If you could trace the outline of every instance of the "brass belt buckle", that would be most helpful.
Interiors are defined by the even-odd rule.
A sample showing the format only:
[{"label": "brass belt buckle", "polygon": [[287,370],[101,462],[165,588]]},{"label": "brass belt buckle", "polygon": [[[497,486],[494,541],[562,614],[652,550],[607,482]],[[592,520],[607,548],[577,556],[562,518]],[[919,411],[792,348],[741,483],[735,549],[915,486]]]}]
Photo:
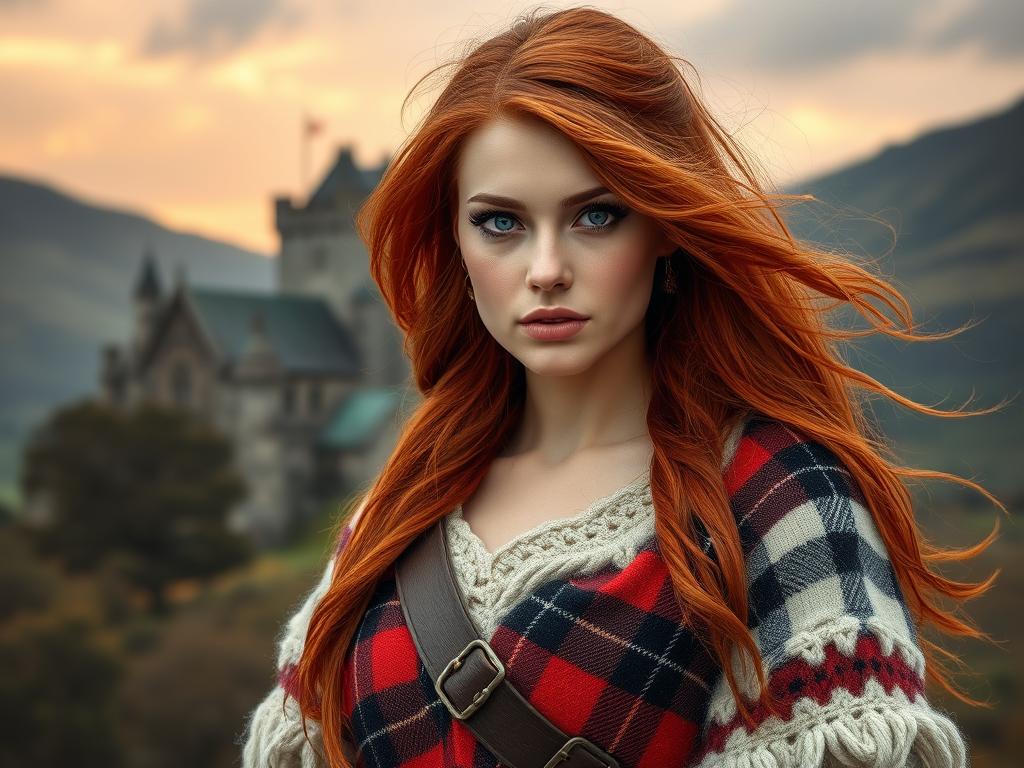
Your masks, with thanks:
[{"label": "brass belt buckle", "polygon": [[579,748],[593,757],[606,768],[619,768],[617,761],[594,744],[585,738],[576,736],[569,739],[557,753],[545,764],[544,768],[554,768],[564,761],[568,760],[573,749]]},{"label": "brass belt buckle", "polygon": [[[469,642],[465,648],[453,659],[448,663],[435,682],[435,688],[440,698],[455,719],[463,720],[467,718],[481,706],[505,677],[505,670],[504,666],[491,647],[482,639],[478,638]],[[497,672],[493,679],[482,689],[475,693],[471,702],[465,709],[459,710],[443,689],[443,683],[456,671],[462,667],[464,659],[477,648],[481,650],[492,666],[496,668]]]}]

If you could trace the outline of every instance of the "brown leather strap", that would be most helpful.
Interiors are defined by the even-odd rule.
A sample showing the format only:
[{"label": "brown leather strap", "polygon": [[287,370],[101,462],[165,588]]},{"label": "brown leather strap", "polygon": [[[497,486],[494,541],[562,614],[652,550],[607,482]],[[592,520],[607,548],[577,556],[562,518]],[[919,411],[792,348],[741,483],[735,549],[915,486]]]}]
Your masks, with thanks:
[{"label": "brown leather strap", "polygon": [[441,699],[454,717],[461,720],[496,757],[507,768],[619,768],[616,760],[586,739],[568,736],[531,705],[504,676],[504,666],[485,640],[479,636],[466,610],[461,592],[452,572],[442,518],[413,542],[402,554],[396,564],[396,579],[400,603],[416,647]]}]

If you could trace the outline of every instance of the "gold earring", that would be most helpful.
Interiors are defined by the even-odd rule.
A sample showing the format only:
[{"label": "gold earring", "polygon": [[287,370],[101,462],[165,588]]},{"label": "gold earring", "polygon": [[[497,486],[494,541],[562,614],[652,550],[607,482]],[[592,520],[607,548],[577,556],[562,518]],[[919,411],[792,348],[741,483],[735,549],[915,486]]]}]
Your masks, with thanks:
[{"label": "gold earring", "polygon": [[475,301],[475,296],[472,289],[469,279],[468,270],[466,267],[464,257],[461,258],[461,259],[465,275],[466,289],[469,299]]},{"label": "gold earring", "polygon": [[665,257],[665,267],[663,283],[663,291],[668,294],[673,294],[677,293],[678,288],[675,276],[670,259],[672,257]]}]

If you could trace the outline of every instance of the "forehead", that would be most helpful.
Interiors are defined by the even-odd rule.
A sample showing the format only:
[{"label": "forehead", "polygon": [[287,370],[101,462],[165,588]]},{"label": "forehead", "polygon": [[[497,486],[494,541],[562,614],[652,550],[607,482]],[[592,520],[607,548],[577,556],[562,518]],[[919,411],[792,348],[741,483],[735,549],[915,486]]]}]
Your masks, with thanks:
[{"label": "forehead", "polygon": [[526,201],[541,204],[548,198],[558,200],[574,192],[601,184],[576,144],[537,118],[500,116],[487,122],[469,134],[463,143],[457,166],[456,180],[461,201],[480,192],[511,196]]}]

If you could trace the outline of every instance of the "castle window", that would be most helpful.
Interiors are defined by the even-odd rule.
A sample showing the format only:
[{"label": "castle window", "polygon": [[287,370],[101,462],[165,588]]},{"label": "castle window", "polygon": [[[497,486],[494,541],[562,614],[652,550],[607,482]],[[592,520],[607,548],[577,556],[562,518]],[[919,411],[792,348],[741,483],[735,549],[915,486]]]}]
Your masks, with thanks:
[{"label": "castle window", "polygon": [[172,393],[175,404],[181,407],[186,407],[190,405],[192,397],[192,379],[190,366],[185,363],[176,363],[172,370]]},{"label": "castle window", "polygon": [[289,416],[295,414],[296,398],[295,385],[291,383],[286,384],[283,392],[282,405],[284,413]]}]

